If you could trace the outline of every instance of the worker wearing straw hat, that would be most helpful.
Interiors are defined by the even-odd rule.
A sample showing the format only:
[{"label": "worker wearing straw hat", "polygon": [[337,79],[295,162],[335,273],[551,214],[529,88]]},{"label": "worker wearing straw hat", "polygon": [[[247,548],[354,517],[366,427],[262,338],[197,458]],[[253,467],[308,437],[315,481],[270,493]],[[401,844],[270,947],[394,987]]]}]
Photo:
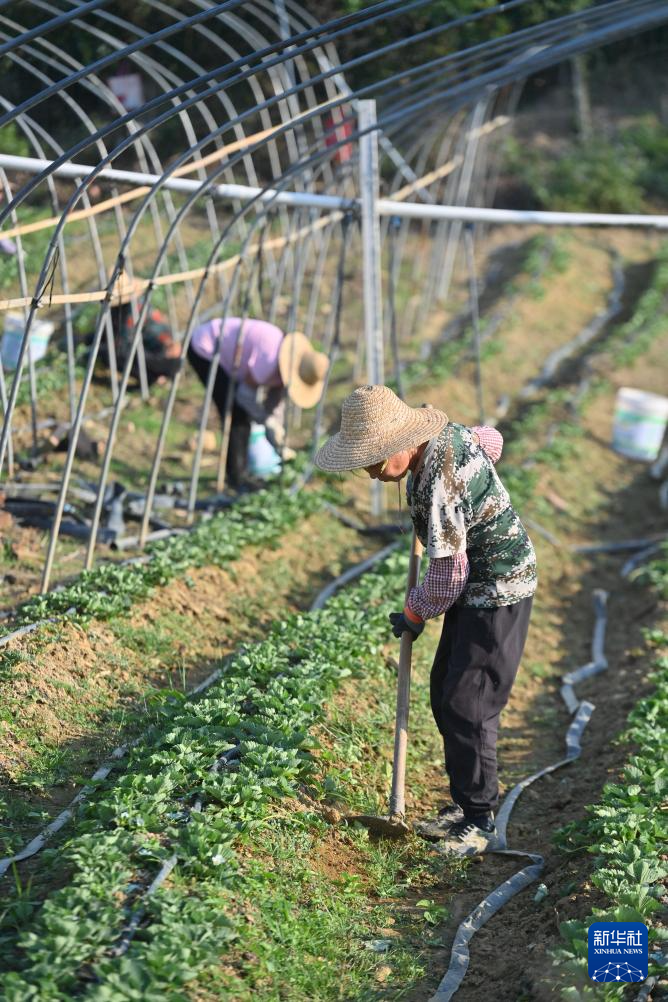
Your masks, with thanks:
[{"label": "worker wearing straw hat", "polygon": [[266,321],[250,318],[230,317],[224,320],[216,318],[195,329],[188,351],[188,359],[203,384],[207,385],[212,360],[218,351],[219,362],[213,387],[213,400],[224,423],[229,380],[234,377],[236,384],[227,462],[227,481],[234,489],[243,486],[246,478],[251,422],[264,423],[269,441],[280,451],[284,446],[284,403],[286,394],[298,408],[307,409],[316,405],[322,395],[329,363],[326,355],[315,350],[302,332],[293,332],[286,335],[279,327]]},{"label": "worker wearing straw hat", "polygon": [[466,856],[496,846],[494,815],[498,802],[496,747],[499,716],[508,699],[523,652],[537,579],[535,554],[530,540],[494,468],[504,443],[495,428],[469,428],[448,421],[446,414],[431,408],[410,408],[386,386],[364,386],[354,391],[342,404],[341,429],[316,454],[316,465],[327,471],[365,469],[373,479],[398,482],[408,475],[407,495],[414,528],[430,560],[423,583],[411,591],[403,611],[390,616],[395,637],[408,630],[416,639],[423,632],[425,620],[447,613],[431,673],[431,709],[443,739],[452,803],[444,807],[437,818],[418,827],[425,836],[443,839],[445,848]]}]

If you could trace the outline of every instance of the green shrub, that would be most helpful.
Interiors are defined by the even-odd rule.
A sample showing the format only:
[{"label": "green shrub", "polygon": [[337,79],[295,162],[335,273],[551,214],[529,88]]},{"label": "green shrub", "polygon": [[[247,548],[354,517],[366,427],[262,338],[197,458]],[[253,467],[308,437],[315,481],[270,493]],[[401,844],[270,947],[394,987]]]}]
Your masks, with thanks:
[{"label": "green shrub", "polygon": [[599,142],[588,145],[584,145],[554,162],[550,187],[553,207],[557,210],[613,212],[638,212],[643,210],[643,197],[638,178],[643,167],[640,158],[629,149]]},{"label": "green shrub", "polygon": [[609,142],[599,136],[586,143],[579,143],[570,151],[559,157],[536,150],[524,150],[515,139],[506,144],[506,166],[521,182],[529,187],[537,201],[543,208],[559,211],[585,211],[625,213],[643,211],[643,188],[640,179],[646,164],[645,158],[629,144]]},{"label": "green shrub", "polygon": [[639,122],[622,133],[622,139],[626,147],[636,151],[643,161],[638,177],[638,181],[647,197],[668,200],[668,131],[652,114],[642,118]]},{"label": "green shrub", "polygon": [[15,122],[11,122],[0,129],[0,152],[7,155],[18,156],[30,156],[32,152],[28,141],[18,127]]}]

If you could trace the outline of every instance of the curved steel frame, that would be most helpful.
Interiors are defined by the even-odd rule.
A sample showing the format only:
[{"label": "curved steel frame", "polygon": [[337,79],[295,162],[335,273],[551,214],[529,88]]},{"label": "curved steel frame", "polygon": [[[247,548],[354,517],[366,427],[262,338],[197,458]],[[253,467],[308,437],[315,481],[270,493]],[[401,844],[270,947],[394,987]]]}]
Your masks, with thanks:
[{"label": "curved steel frame", "polygon": [[[320,26],[295,0],[225,0],[188,0],[176,10],[163,0],[140,0],[162,26],[150,33],[110,10],[111,0],[63,0],[64,12],[50,0],[30,0],[22,6],[45,13],[43,24],[26,31],[0,2],[0,50],[37,88],[16,106],[0,99],[0,126],[14,122],[37,157],[53,164],[11,194],[12,179],[0,171],[6,202],[0,213],[17,231],[19,292],[31,304],[24,309],[25,335],[10,389],[0,362],[0,398],[5,416],[0,441],[0,467],[7,455],[10,479],[17,446],[14,424],[19,388],[27,362],[31,407],[31,448],[37,450],[38,409],[49,402],[40,399],[29,341],[34,318],[57,274],[65,297],[77,282],[66,227],[79,201],[84,210],[93,266],[89,277],[107,292],[98,309],[88,363],[82,377],[75,369],[72,302],[64,306],[70,437],[41,584],[48,587],[99,348],[105,337],[110,361],[111,414],[84,564],[91,566],[121,417],[136,354],[143,396],[150,397],[141,337],[156,284],[165,284],[169,319],[174,330],[181,328],[181,363],[209,296],[223,316],[236,313],[259,269],[272,285],[267,315],[313,333],[318,315],[336,285],[340,247],[355,242],[337,231],[344,212],[293,208],[261,198],[213,202],[217,183],[244,184],[267,191],[316,191],[354,200],[359,192],[353,161],[347,159],[361,137],[354,112],[359,97],[376,97],[390,196],[408,183],[424,203],[475,204],[495,177],[487,149],[499,110],[513,108],[523,81],[531,72],[585,50],[668,20],[666,5],[655,0],[616,0],[427,61],[352,92],[345,73],[424,43],[452,29],[524,7],[531,0],[517,0],[406,36],[340,63],[335,47],[338,38],[428,6],[430,0],[388,0]],[[408,275],[416,291],[397,317],[398,344],[414,337],[447,294],[459,246],[460,222],[383,222],[383,243],[392,224],[392,286]],[[133,275],[139,239],[151,231],[153,244],[145,296],[133,303],[134,337],[119,372],[116,367],[110,315],[111,290],[121,271]],[[157,176],[134,206],[112,183],[114,236],[103,232],[89,192],[103,168],[131,155],[141,173]],[[33,205],[45,189],[56,223],[37,278],[25,271],[22,208]],[[102,75],[126,59],[154,91],[138,112],[126,112]],[[140,537],[145,543],[167,435],[183,370],[178,371],[168,391],[151,464]],[[94,40],[105,53],[85,67],[54,42],[50,32],[67,25]],[[43,123],[51,101],[62,102],[84,135],[67,149]],[[192,516],[198,493],[203,439],[209,416],[216,359],[206,391],[193,462],[187,509]],[[207,258],[203,268],[192,267],[184,223],[205,218]],[[54,179],[56,168],[83,155],[97,157],[92,170],[83,167],[68,198]],[[181,139],[168,162],[161,158],[159,129],[166,124],[179,125]],[[195,191],[176,198],[165,185],[175,174],[190,171],[198,181]],[[208,71],[182,42],[189,36],[220,64]],[[172,260],[182,273],[174,287],[168,281]],[[332,136],[325,115],[336,116],[338,131]],[[497,96],[505,83],[514,85],[510,95]],[[107,123],[98,127],[93,115],[107,116]],[[230,247],[240,248],[227,265]]]}]

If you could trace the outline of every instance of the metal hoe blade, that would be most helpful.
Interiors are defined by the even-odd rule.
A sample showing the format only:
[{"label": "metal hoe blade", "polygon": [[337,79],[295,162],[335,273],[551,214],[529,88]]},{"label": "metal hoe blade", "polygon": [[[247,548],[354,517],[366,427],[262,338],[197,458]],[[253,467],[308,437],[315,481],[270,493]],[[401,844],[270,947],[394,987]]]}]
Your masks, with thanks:
[{"label": "metal hoe blade", "polygon": [[363,815],[357,815],[346,818],[349,823],[358,823],[362,825],[374,834],[392,837],[403,837],[412,832],[412,829],[406,822],[403,815],[387,815],[383,816]]}]

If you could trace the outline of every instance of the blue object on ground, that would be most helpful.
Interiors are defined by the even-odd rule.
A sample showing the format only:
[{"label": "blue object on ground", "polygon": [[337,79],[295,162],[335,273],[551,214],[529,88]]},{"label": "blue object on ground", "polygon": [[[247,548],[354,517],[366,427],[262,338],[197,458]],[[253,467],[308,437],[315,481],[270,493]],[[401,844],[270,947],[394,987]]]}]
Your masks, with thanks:
[{"label": "blue object on ground", "polygon": [[263,478],[279,472],[281,467],[281,460],[279,455],[267,439],[264,426],[260,424],[252,423],[248,457],[249,472],[253,475]]}]

